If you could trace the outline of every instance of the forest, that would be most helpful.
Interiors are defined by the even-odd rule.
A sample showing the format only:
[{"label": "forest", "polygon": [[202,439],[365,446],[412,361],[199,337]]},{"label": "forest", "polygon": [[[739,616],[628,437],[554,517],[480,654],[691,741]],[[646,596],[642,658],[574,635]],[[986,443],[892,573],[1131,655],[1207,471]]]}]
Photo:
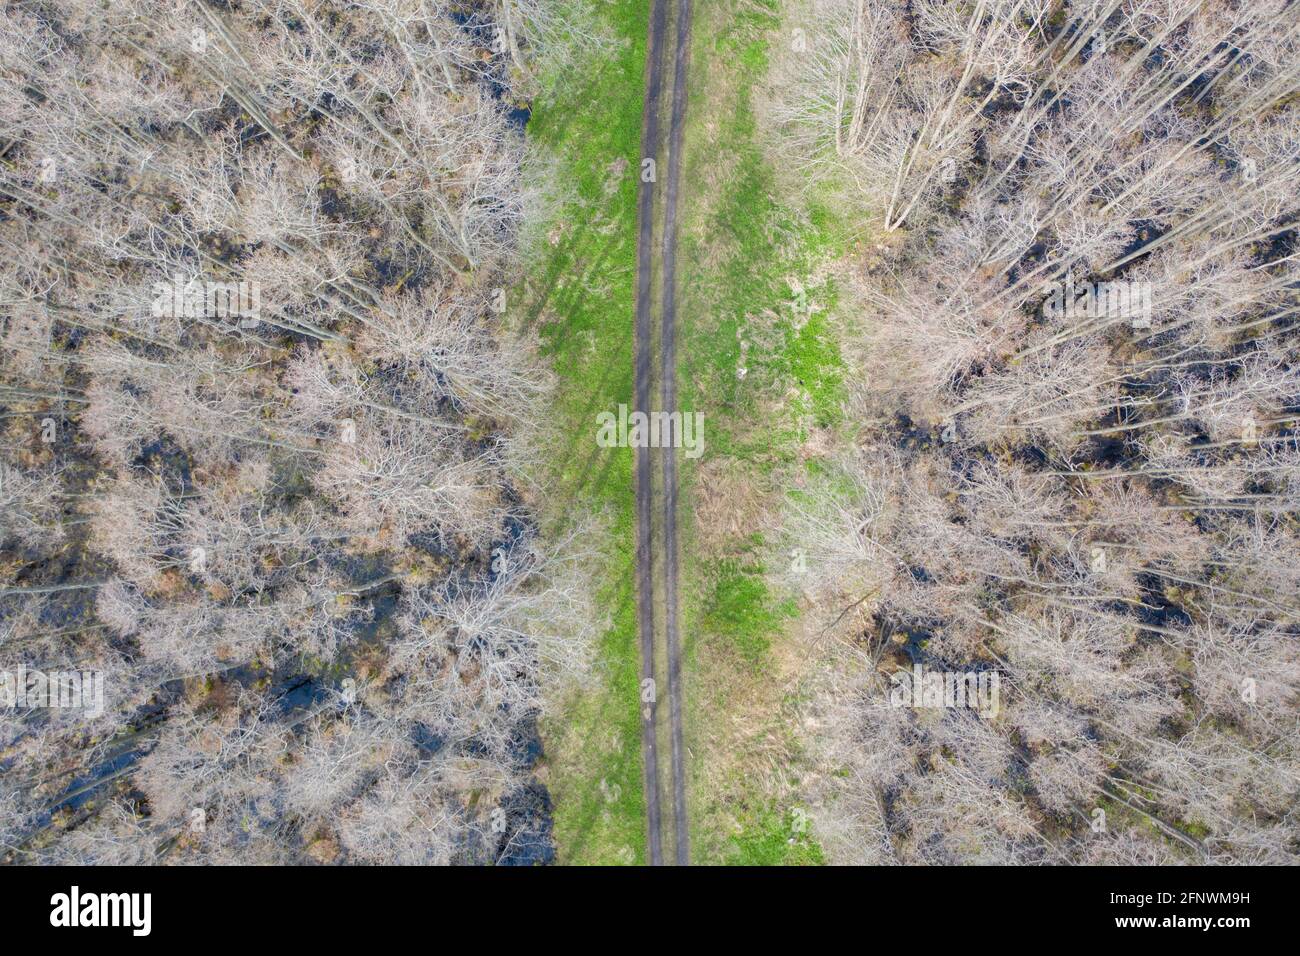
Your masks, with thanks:
[{"label": "forest", "polygon": [[1293,0],[450,0],[16,0],[0,16],[0,864],[518,865],[662,863],[661,831],[676,862],[955,865],[1296,864],[1300,845],[1300,4]]},{"label": "forest", "polygon": [[[1299,20],[1293,3],[1166,0],[965,3],[814,0],[806,15],[808,55],[788,57],[771,116],[804,159],[799,170],[871,226],[862,253],[837,269],[851,303],[842,316],[853,375],[846,434],[814,487],[790,496],[786,529],[807,551],[814,605],[838,632],[838,648],[811,679],[822,759],[841,771],[819,796],[825,841],[850,861],[917,863],[1296,862],[1300,656],[1296,630],[1299,377],[1295,371]],[[888,674],[912,666],[1001,675],[1001,713],[992,721],[971,710],[917,710],[890,706]]]},{"label": "forest", "polygon": [[92,719],[79,709],[17,708],[0,713],[0,855],[21,863],[544,862],[552,856],[548,795],[532,775],[546,680],[579,678],[588,666],[592,620],[582,579],[583,535],[541,541],[530,502],[537,493],[523,465],[549,382],[527,340],[503,331],[500,302],[518,264],[520,223],[541,201],[522,176],[523,137],[512,87],[528,84],[524,55],[552,29],[545,7],[514,0],[465,12],[413,0],[69,3],[6,4],[0,72],[3,273],[0,648],[5,663],[53,674],[92,668],[103,676],[106,707]]}]

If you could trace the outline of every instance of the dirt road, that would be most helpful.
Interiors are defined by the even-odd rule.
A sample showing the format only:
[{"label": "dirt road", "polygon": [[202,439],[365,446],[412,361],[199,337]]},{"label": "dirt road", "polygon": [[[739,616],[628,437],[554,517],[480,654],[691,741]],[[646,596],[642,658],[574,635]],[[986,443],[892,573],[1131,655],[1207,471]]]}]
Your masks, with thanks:
[{"label": "dirt road", "polygon": [[[689,862],[681,676],[681,643],[678,624],[677,449],[640,447],[636,450],[637,578],[637,609],[642,665],[642,735],[650,864],[662,865],[664,838],[658,739],[661,732],[668,732],[673,858],[681,866]],[[656,343],[659,351],[658,378],[661,411],[678,412],[676,382],[676,279],[677,199],[681,167],[691,9],[690,0],[676,0],[672,44],[672,87],[666,153],[661,130],[669,0],[654,0],[650,16],[642,138],[642,173],[639,186],[634,391],[635,409],[650,412],[654,393]],[[665,687],[668,706],[667,728],[660,725],[658,687]],[[662,480],[656,487],[652,462],[654,455],[662,456]],[[658,170],[667,166],[662,199],[657,188]],[[657,301],[654,292],[656,274],[663,280]],[[653,320],[656,304],[661,317],[657,331]],[[656,671],[666,670],[667,681],[661,685]]]}]

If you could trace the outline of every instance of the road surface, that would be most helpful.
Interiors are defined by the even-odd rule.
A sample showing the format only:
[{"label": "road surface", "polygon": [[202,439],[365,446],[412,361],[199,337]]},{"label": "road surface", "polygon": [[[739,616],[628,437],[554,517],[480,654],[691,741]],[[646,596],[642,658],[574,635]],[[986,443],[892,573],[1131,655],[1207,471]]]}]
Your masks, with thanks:
[{"label": "road surface", "polygon": [[[658,377],[661,410],[678,412],[676,384],[676,277],[677,199],[681,165],[691,10],[690,0],[675,0],[673,37],[668,36],[669,0],[653,0],[649,26],[641,152],[642,160],[653,160],[653,175],[642,163],[638,199],[637,280],[635,315],[634,408],[649,412],[653,407],[656,344],[659,352]],[[661,795],[659,733],[668,733],[673,859],[679,866],[689,863],[681,677],[681,645],[678,622],[678,551],[676,517],[678,500],[677,448],[637,448],[635,458],[637,615],[642,667],[642,736],[647,814],[649,863],[663,865],[664,827]],[[672,89],[666,150],[662,132],[665,61],[672,55]],[[667,727],[660,725],[659,688],[663,686],[668,705]],[[661,485],[654,482],[653,458],[662,456]],[[667,173],[661,197],[657,182],[661,167]],[[660,298],[654,296],[656,275],[663,281]],[[660,320],[657,331],[654,320],[657,304]],[[666,682],[658,680],[659,671],[666,670]],[[671,54],[664,48],[671,38]]]}]

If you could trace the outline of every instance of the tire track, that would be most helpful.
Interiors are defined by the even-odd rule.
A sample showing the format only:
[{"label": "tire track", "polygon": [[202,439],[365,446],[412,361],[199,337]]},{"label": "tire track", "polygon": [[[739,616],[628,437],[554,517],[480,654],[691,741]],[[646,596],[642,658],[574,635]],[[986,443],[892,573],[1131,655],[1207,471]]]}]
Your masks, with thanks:
[{"label": "tire track", "polygon": [[[637,257],[637,282],[634,331],[634,409],[647,410],[651,408],[653,335],[652,318],[654,177],[649,182],[639,170]],[[642,665],[641,669],[642,685],[654,679],[654,599],[652,565],[652,487],[651,448],[637,447],[635,458],[637,616]],[[666,22],[666,0],[653,0],[650,17],[641,144],[641,158],[657,158],[660,147],[659,117],[663,67],[663,44]],[[650,865],[663,865],[662,831],[656,732],[657,694],[652,694],[650,700],[641,702],[641,727],[648,834],[648,853]]]},{"label": "tire track", "polygon": [[[667,647],[671,766],[673,785],[674,844],[676,865],[689,865],[688,819],[686,811],[680,639],[678,624],[678,553],[677,528],[678,482],[676,449],[667,449],[663,455],[663,484],[665,635]],[[676,284],[675,259],[677,235],[677,207],[686,101],[686,82],[690,32],[691,0],[677,0],[675,63],[669,137],[668,176],[665,192],[663,249],[663,277],[661,341],[661,408],[669,412],[678,411],[676,381]]]},{"label": "tire track", "polygon": [[[678,475],[676,447],[662,448],[661,488],[656,490],[652,462],[654,448],[637,447],[635,457],[637,536],[637,606],[642,682],[654,686],[658,652],[656,620],[661,621],[668,707],[669,762],[666,769],[670,778],[673,857],[679,866],[689,863],[689,851],[678,598]],[[642,177],[638,197],[637,276],[635,331],[634,408],[650,413],[657,371],[661,411],[679,412],[676,383],[676,272],[677,210],[687,90],[686,82],[692,0],[675,0],[672,75],[660,244],[655,248],[656,176]],[[669,0],[653,0],[650,15],[641,150],[642,159],[658,160],[665,146],[661,129]],[[664,825],[660,779],[658,692],[642,703],[642,742],[648,830],[648,854],[651,865],[663,864]],[[653,321],[656,252],[661,270],[660,322],[657,329]],[[654,363],[657,330],[660,355],[657,369]],[[655,590],[661,574],[662,592]]]}]

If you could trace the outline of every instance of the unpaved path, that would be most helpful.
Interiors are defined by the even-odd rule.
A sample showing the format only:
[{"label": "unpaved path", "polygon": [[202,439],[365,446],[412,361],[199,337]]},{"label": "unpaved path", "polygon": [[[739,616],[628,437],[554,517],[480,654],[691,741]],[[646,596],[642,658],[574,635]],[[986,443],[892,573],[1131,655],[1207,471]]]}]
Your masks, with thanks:
[{"label": "unpaved path", "polygon": [[[677,449],[640,447],[635,454],[637,612],[643,679],[657,690],[641,703],[649,863],[662,865],[664,837],[660,785],[657,659],[657,638],[662,636],[665,664],[670,760],[672,835],[675,862],[682,866],[689,862],[681,676],[681,645],[678,622]],[[672,46],[673,79],[662,206],[661,243],[656,250],[657,166],[664,147],[661,130],[669,0],[653,0],[650,16],[641,156],[656,161],[656,176],[639,182],[635,330],[634,409],[651,412],[655,378],[654,281],[657,263],[663,281],[658,332],[660,409],[678,412],[676,382],[676,279],[677,201],[683,143],[691,9],[691,0],[676,0]],[[652,460],[656,454],[662,456],[662,487],[655,488]]]}]

